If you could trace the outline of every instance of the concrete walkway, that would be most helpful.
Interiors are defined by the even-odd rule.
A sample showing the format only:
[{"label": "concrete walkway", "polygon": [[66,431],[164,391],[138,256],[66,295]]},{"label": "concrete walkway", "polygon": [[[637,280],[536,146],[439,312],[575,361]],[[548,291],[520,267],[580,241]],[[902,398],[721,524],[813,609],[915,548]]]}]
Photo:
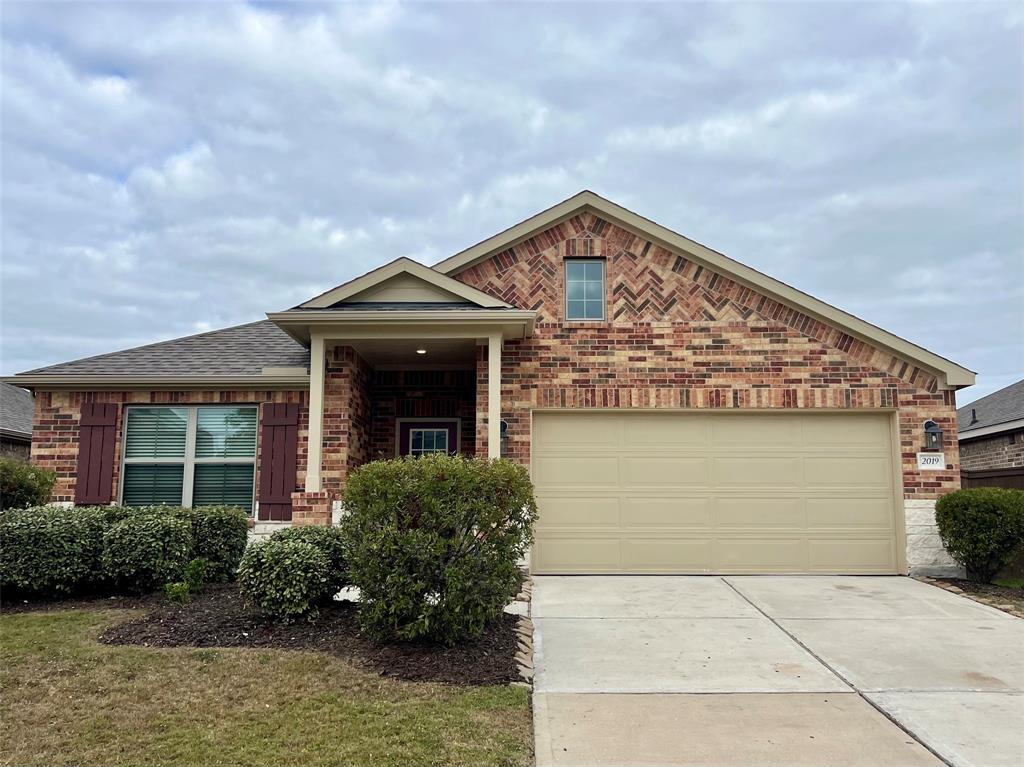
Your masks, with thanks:
[{"label": "concrete walkway", "polygon": [[537,577],[533,586],[535,690],[534,701],[537,764],[569,767],[701,765],[708,767],[942,766],[1022,767],[1024,759],[1024,621],[918,581],[896,577],[766,576],[734,577],[615,576]]}]

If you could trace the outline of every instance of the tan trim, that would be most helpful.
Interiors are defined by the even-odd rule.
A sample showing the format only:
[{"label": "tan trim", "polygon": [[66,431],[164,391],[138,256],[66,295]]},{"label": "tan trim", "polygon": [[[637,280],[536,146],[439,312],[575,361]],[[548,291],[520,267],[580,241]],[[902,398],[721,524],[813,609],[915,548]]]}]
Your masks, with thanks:
[{"label": "tan trim", "polygon": [[499,332],[506,338],[522,338],[532,336],[537,313],[528,310],[506,309],[467,310],[349,311],[309,311],[297,310],[267,314],[268,318],[301,343],[308,344],[311,332],[323,332],[326,337],[338,339],[385,338],[486,338],[493,332]]},{"label": "tan trim", "polygon": [[310,374],[309,417],[307,444],[307,464],[305,478],[305,489],[307,493],[320,492],[321,482],[323,405],[325,370],[326,365],[325,354],[325,343],[322,335],[314,334],[311,339]]},{"label": "tan trim", "polygon": [[192,376],[154,375],[146,376],[109,374],[101,375],[25,374],[0,378],[4,382],[34,390],[184,390],[207,389],[214,390],[237,389],[269,390],[286,389],[308,389],[310,377],[304,373],[283,375]]},{"label": "tan trim", "polygon": [[409,274],[440,290],[485,308],[509,308],[510,305],[483,292],[405,257],[401,257],[387,264],[328,291],[300,305],[303,309],[325,309],[361,293],[401,274]]},{"label": "tan trim", "polygon": [[975,384],[974,372],[762,273],[626,209],[590,191],[582,192],[514,226],[435,265],[434,270],[453,275],[558,223],[582,212],[592,212],[617,225],[654,241],[668,249],[684,253],[687,257],[715,271],[721,272],[756,291],[795,307],[819,320],[840,328],[870,344],[887,350],[920,365],[938,376],[942,387],[956,389]]},{"label": "tan trim", "polygon": [[890,419],[890,459],[892,464],[894,505],[895,547],[897,572],[906,576],[909,572],[909,566],[907,556],[907,543],[905,493],[902,463],[902,449],[900,441],[900,435],[899,410],[891,412]]}]

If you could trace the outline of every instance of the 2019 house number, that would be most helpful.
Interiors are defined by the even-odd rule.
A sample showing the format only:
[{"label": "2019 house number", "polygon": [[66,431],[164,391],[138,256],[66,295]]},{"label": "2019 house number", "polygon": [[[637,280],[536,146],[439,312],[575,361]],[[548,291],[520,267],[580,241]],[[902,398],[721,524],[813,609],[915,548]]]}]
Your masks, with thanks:
[{"label": "2019 house number", "polygon": [[919,470],[944,470],[946,467],[946,461],[944,453],[925,452],[927,453],[917,453],[917,462]]}]

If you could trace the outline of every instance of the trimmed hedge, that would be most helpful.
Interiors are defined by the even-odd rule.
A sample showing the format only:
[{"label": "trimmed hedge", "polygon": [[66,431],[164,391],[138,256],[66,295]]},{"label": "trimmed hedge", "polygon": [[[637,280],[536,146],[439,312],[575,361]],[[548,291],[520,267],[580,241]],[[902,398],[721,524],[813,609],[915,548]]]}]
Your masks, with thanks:
[{"label": "trimmed hedge", "polygon": [[317,605],[321,602],[328,583],[329,564],[327,556],[313,544],[301,540],[273,539],[253,544],[246,550],[239,568],[238,580],[242,596],[250,604],[269,616],[287,622],[303,617],[313,620],[318,612]]},{"label": "trimmed hedge", "polygon": [[479,635],[517,593],[522,576],[518,563],[532,540],[532,526],[537,514],[532,486],[525,468],[505,460],[467,459],[455,456],[434,455],[374,462],[359,467],[348,476],[345,497],[346,514],[341,523],[352,582],[362,591],[358,617],[364,630],[377,639],[425,639],[449,644]]},{"label": "trimmed hedge", "polygon": [[952,492],[940,498],[936,505],[936,520],[943,545],[955,560],[966,568],[969,577],[987,583],[1012,559],[1015,550],[1024,543],[1024,491],[1000,488],[973,488]]},{"label": "trimmed hedge", "polygon": [[325,555],[328,567],[327,578],[322,597],[323,601],[329,601],[342,589],[350,584],[345,546],[341,530],[336,527],[327,527],[316,525],[308,525],[297,527],[285,528],[272,534],[269,539],[279,541],[300,541],[312,545]]},{"label": "trimmed hedge", "polygon": [[69,507],[46,506],[9,511],[0,516],[0,586],[6,598],[12,595],[49,598],[87,592],[136,591],[161,587],[169,580],[179,580],[185,565],[193,555],[207,559],[209,576],[223,579],[233,575],[248,537],[244,511],[215,507],[192,509],[173,507]]},{"label": "trimmed hedge", "polygon": [[3,456],[0,460],[0,510],[9,510],[40,506],[49,501],[56,476],[55,472],[38,468],[22,460]]}]

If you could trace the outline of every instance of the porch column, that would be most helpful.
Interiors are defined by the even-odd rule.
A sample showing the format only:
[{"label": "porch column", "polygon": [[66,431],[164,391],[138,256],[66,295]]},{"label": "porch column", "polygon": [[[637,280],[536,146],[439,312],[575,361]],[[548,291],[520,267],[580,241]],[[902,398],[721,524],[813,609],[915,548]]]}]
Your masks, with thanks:
[{"label": "porch column", "polygon": [[321,488],[323,401],[325,370],[325,346],[323,334],[311,334],[310,365],[309,426],[308,430],[307,463],[305,479],[305,489],[307,493],[319,492]]},{"label": "porch column", "polygon": [[501,355],[503,338],[500,333],[490,334],[488,341],[488,459],[500,458],[501,454],[500,441],[500,431],[501,409],[500,405],[501,387]]}]

